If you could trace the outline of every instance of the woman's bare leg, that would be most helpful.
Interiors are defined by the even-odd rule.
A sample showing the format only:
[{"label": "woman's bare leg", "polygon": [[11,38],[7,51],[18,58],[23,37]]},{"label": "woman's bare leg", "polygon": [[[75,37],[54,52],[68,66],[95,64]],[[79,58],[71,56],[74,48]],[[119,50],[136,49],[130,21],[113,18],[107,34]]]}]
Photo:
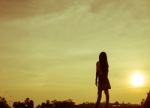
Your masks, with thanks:
[{"label": "woman's bare leg", "polygon": [[98,90],[98,94],[97,101],[95,107],[95,108],[99,108],[102,95],[102,90]]},{"label": "woman's bare leg", "polygon": [[106,107],[104,108],[108,108],[109,104],[109,91],[107,90],[103,91],[105,92],[106,100]]}]

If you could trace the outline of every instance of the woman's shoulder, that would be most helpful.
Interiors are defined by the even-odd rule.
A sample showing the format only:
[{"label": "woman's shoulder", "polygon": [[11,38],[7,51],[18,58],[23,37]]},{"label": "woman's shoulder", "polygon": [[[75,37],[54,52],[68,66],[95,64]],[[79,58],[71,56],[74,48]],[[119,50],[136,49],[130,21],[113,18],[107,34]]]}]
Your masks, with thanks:
[{"label": "woman's shoulder", "polygon": [[96,63],[96,65],[99,65],[100,64],[98,60]]}]

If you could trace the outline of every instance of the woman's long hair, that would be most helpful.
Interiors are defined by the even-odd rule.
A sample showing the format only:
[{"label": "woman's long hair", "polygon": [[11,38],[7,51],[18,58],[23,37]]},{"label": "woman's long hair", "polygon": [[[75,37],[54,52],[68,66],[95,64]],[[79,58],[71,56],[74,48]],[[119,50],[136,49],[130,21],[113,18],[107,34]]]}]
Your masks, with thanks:
[{"label": "woman's long hair", "polygon": [[107,74],[108,72],[108,68],[109,66],[108,65],[107,56],[105,52],[101,52],[99,56],[100,67],[101,71]]}]

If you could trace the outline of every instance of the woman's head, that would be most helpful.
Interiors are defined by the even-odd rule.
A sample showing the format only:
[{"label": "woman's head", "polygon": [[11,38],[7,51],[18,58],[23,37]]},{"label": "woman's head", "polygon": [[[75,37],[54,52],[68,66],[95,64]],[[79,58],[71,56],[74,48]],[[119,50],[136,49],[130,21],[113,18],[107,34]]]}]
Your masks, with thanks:
[{"label": "woman's head", "polygon": [[105,52],[101,52],[99,55],[99,61],[103,60],[106,61],[107,61],[107,54]]},{"label": "woman's head", "polygon": [[107,54],[105,52],[101,52],[99,56],[100,67],[102,70],[103,71],[108,71],[108,65],[107,58]]}]

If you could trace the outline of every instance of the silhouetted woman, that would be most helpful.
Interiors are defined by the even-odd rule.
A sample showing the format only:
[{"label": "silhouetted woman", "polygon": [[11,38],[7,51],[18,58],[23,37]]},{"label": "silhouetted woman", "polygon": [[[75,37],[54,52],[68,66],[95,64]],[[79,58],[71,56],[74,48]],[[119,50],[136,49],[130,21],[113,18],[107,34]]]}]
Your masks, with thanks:
[{"label": "silhouetted woman", "polygon": [[96,108],[98,108],[99,107],[102,95],[102,92],[103,90],[106,96],[106,104],[105,108],[108,108],[109,104],[109,89],[111,89],[111,88],[108,77],[108,71],[109,71],[108,69],[109,67],[107,59],[107,56],[105,52],[101,52],[99,56],[99,61],[97,61],[96,66],[96,78],[95,83],[98,88],[98,94],[97,101],[95,107]]}]

